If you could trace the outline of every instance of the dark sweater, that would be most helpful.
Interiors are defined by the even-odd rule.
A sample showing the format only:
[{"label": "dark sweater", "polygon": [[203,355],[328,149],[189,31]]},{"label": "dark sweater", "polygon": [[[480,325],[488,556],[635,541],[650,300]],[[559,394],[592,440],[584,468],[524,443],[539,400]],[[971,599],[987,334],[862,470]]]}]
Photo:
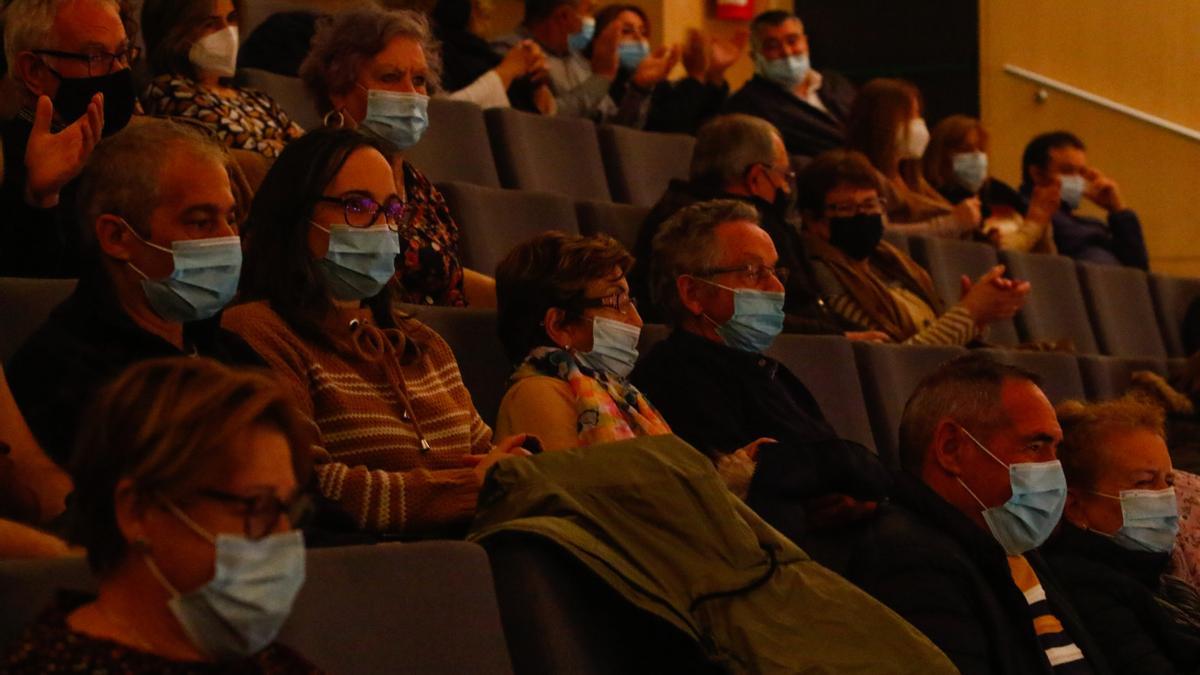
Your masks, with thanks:
[{"label": "dark sweater", "polygon": [[725,106],[723,113],[744,113],[765,119],[773,124],[781,134],[789,154],[812,157],[824,151],[843,147],[845,143],[845,123],[856,94],[856,89],[848,80],[834,72],[822,71],[823,81],[816,95],[829,111],[820,110],[773,81],[757,75],[730,97]]},{"label": "dark sweater", "polygon": [[[1077,214],[1064,202],[1052,217],[1053,236],[1059,253],[1078,260],[1102,264],[1121,265],[1149,271],[1149,261],[1142,228],[1138,216],[1131,209],[1109,212],[1106,222]],[[1032,191],[1032,184],[1022,184],[1020,194],[1028,201]]]}]

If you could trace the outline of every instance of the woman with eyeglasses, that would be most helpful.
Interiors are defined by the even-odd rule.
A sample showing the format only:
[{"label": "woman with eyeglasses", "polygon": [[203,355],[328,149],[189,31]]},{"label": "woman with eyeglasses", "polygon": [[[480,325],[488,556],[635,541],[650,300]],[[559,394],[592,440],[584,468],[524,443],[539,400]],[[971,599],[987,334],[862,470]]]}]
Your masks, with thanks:
[{"label": "woman with eyeglasses", "polygon": [[283,390],[264,374],[234,370],[208,359],[174,358],[143,362],[126,371],[101,392],[83,424],[71,469],[75,487],[70,541],[86,549],[88,562],[98,580],[98,595],[91,597],[65,593],[0,660],[0,671],[7,673],[87,672],[154,673],[240,672],[245,673],[316,673],[317,669],[294,651],[273,642],[304,582],[305,548],[299,525],[307,502],[300,489],[309,474],[310,431]]},{"label": "woman with eyeglasses", "polygon": [[385,143],[350,129],[319,129],[289,144],[263,181],[243,230],[246,242],[240,290],[243,303],[225,311],[222,324],[242,337],[279,376],[321,438],[312,448],[321,493],[350,518],[357,529],[371,533],[408,534],[459,533],[473,515],[478,491],[488,468],[499,459],[523,452],[519,436],[492,446],[492,432],[479,417],[462,382],[455,357],[441,336],[395,307],[394,260],[400,252],[396,232],[405,220],[405,206],[398,198]]},{"label": "woman with eyeglasses", "polygon": [[835,150],[822,154],[806,167],[798,184],[799,205],[804,217],[806,242],[824,302],[835,314],[861,330],[881,331],[898,343],[926,345],[965,345],[980,338],[989,323],[1012,317],[1024,303],[1030,284],[1003,278],[1004,266],[995,267],[973,283],[963,277],[963,297],[949,309],[934,287],[930,275],[906,254],[882,239],[888,216],[877,173],[864,155],[855,151]]},{"label": "woman with eyeglasses", "polygon": [[220,141],[230,148],[258,153],[267,158],[277,157],[287,143],[304,133],[268,94],[234,84],[239,44],[238,24],[240,0],[145,0],[141,13],[141,24],[147,47],[150,68],[154,77],[143,97],[148,114],[183,117],[198,120],[213,130]]}]

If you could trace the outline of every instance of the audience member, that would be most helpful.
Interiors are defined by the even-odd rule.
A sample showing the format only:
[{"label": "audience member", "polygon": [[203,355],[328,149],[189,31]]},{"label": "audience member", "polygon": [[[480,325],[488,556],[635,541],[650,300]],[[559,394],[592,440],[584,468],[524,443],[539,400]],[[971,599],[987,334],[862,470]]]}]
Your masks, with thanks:
[{"label": "audience member", "polygon": [[459,256],[460,232],[440,191],[414,166],[404,159],[404,151],[417,143],[430,122],[427,115],[428,92],[437,86],[440,66],[428,22],[422,14],[408,10],[386,11],[368,7],[343,11],[318,29],[310,53],[301,68],[301,75],[320,112],[326,115],[326,126],[361,128],[391,144],[389,155],[396,180],[395,190],[407,207],[400,234],[401,254],[397,259],[398,299],[411,304],[462,306],[469,302],[483,306],[494,304],[494,282],[488,277],[463,269]]},{"label": "audience member", "polygon": [[219,329],[217,314],[236,292],[241,264],[241,250],[226,158],[221,148],[188,127],[163,120],[146,120],[98,144],[80,178],[78,224],[87,242],[88,263],[74,291],[16,353],[8,365],[12,391],[39,443],[53,460],[65,465],[80,415],[101,385],[129,366],[152,357],[201,354],[236,363],[260,362],[242,341]]},{"label": "audience member", "polygon": [[316,24],[326,16],[310,11],[287,11],[273,13],[259,24],[242,43],[238,49],[237,64],[238,69],[252,68],[290,77],[298,77],[299,67],[308,54],[311,41],[316,31]]},{"label": "audience member", "polygon": [[[686,206],[713,199],[734,199],[753,205],[759,213],[758,223],[770,236],[784,268],[790,273],[786,279],[785,330],[792,332],[839,334],[846,329],[821,303],[811,265],[796,227],[790,221],[794,179],[780,135],[768,122],[750,115],[723,115],[707,123],[698,134],[688,181],[674,180],[640,226],[633,254],[641,263],[632,269],[630,281],[634,297],[641,301],[645,318],[653,323],[665,320],[662,309],[651,300],[652,284],[649,263],[652,257],[652,242],[666,220]],[[880,339],[875,335],[849,335],[853,338]]]},{"label": "audience member", "polygon": [[[868,450],[838,437],[805,385],[783,365],[764,354],[783,327],[785,296],[778,255],[769,235],[757,225],[755,209],[739,201],[717,200],[687,207],[668,220],[654,242],[652,269],[655,302],[665,307],[673,328],[671,335],[652,349],[633,373],[633,381],[659,409],[676,434],[719,463],[724,456],[739,452],[751,477],[748,496],[750,505],[792,539],[800,539],[806,521],[795,521],[793,504],[840,494],[871,501],[886,495],[887,481],[882,467]],[[855,502],[849,506],[852,513],[872,507]]]},{"label": "audience member", "polygon": [[1057,210],[1059,201],[1057,186],[1036,187],[1028,201],[1015,189],[988,173],[988,135],[979,120],[963,115],[952,115],[939,122],[933,130],[922,164],[925,178],[949,202],[956,205],[972,197],[979,197],[983,222],[981,233],[999,249],[1052,254],[1056,253],[1050,216]]},{"label": "audience member", "polygon": [[974,234],[980,226],[980,203],[978,197],[970,197],[953,206],[927,183],[921,172],[921,160],[929,141],[929,132],[922,116],[922,103],[920,93],[914,85],[905,81],[880,78],[867,83],[859,93],[851,110],[847,126],[848,147],[863,153],[883,178],[881,184],[889,218],[888,227],[909,234],[962,238]]},{"label": "audience member", "polygon": [[440,42],[443,65],[442,85],[456,99],[470,100],[485,108],[510,106],[526,111],[549,115],[555,113],[554,98],[549,86],[544,53],[534,41],[526,40],[503,56],[498,55],[479,34],[482,10],[478,0],[439,0],[432,12],[434,34]]},{"label": "audience member", "polygon": [[[1082,261],[1149,269],[1148,255],[1140,222],[1135,212],[1126,207],[1116,182],[1088,164],[1084,143],[1068,131],[1055,131],[1037,136],[1027,145],[1023,153],[1021,194],[1029,199],[1037,188],[1058,188],[1060,203],[1052,218],[1053,235],[1059,253]],[[1084,197],[1107,213],[1107,220],[1103,221],[1076,213]]]},{"label": "audience member", "polygon": [[805,168],[799,184],[799,203],[806,224],[805,240],[812,257],[815,276],[826,306],[848,323],[862,330],[881,331],[894,341],[907,344],[965,345],[980,337],[990,322],[1011,318],[1024,303],[1031,284],[1003,278],[1004,266],[997,266],[973,283],[963,278],[963,298],[947,311],[928,273],[900,249],[882,239],[887,218],[880,192],[880,176],[860,152],[835,149],[822,155]]},{"label": "audience member", "polygon": [[814,156],[824,151],[843,146],[846,140],[845,126],[855,95],[855,88],[847,79],[832,71],[819,72],[811,67],[808,41],[801,20],[794,14],[781,10],[771,10],[758,15],[751,24],[751,51],[754,62],[754,77],[729,99],[724,112],[743,113],[767,119],[780,131],[789,155]]},{"label": "audience member", "polygon": [[0,275],[27,277],[78,276],[81,252],[70,203],[74,182],[99,139],[125,128],[137,107],[130,63],[138,57],[138,49],[129,43],[116,0],[13,0],[5,11],[4,38],[8,77],[21,100],[18,116],[0,124],[4,153],[5,178],[0,190]]},{"label": "audience member", "polygon": [[77,513],[70,539],[87,550],[89,564],[99,581],[98,596],[63,595],[0,660],[0,669],[11,673],[80,672],[160,673],[165,672],[317,672],[316,668],[289,648],[273,643],[304,580],[305,549],[302,534],[295,529],[306,498],[298,491],[308,475],[308,429],[282,391],[264,375],[239,372],[206,359],[155,359],[133,367],[101,392],[83,428],[72,465]]},{"label": "audience member", "polygon": [[145,0],[141,14],[142,31],[146,41],[150,69],[154,78],[143,96],[148,114],[195,118],[213,129],[221,142],[231,148],[256,152],[268,158],[275,158],[285,145],[304,133],[268,94],[236,85],[231,81],[236,71],[239,43],[238,23],[240,3],[230,0]]},{"label": "audience member", "polygon": [[847,576],[909,621],[940,647],[963,673],[1106,673],[1110,668],[1037,550],[1058,524],[1068,489],[1056,453],[1062,434],[1053,409],[1031,373],[972,354],[946,363],[920,383],[904,408],[900,429],[900,465],[893,496],[861,536]]},{"label": "audience member", "polygon": [[1139,400],[1126,398],[1091,404],[1068,402],[1057,409],[1064,436],[1059,451],[1068,488],[1063,527],[1045,548],[1046,559],[1114,670],[1123,673],[1182,673],[1200,670],[1200,597],[1193,588],[1166,574],[1179,529],[1172,462],[1164,437],[1163,410]]},{"label": "audience member", "polygon": [[320,430],[320,441],[313,449],[321,492],[353,519],[359,529],[374,532],[428,533],[465,525],[474,511],[477,494],[486,470],[499,459],[522,452],[520,435],[492,446],[492,433],[476,412],[449,347],[434,331],[394,308],[394,258],[398,252],[396,232],[405,218],[384,142],[350,129],[323,129],[309,133],[286,147],[263,182],[248,221],[241,303],[224,314],[224,325],[244,337],[286,384],[306,418]]}]

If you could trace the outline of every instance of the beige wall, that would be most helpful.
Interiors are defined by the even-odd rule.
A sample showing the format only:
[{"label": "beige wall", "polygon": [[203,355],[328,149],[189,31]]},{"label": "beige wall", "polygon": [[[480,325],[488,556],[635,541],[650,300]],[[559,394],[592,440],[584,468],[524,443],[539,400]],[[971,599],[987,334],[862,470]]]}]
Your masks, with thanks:
[{"label": "beige wall", "polygon": [[1045,103],[1034,102],[1037,86],[1002,72],[1005,63],[1019,66],[1194,129],[1200,127],[1200,3],[1196,0],[980,0],[982,117],[991,135],[991,160],[994,174],[1015,184],[1019,181],[1020,152],[1034,134],[1058,128],[1073,130],[1087,143],[1090,163],[1118,181],[1126,203],[1139,212],[1146,232],[1153,270],[1200,277],[1200,214],[1194,194],[1200,182],[1200,143],[1052,90]]}]

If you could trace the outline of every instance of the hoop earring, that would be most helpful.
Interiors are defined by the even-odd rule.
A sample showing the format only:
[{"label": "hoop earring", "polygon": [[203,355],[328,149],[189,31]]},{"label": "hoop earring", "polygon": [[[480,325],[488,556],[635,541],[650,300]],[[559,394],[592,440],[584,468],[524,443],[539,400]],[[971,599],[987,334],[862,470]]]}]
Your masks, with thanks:
[{"label": "hoop earring", "polygon": [[[345,123],[345,115],[341,109],[336,109],[328,112],[323,118],[323,126],[330,128],[340,129],[344,127]],[[332,121],[336,118],[336,122]]]}]

